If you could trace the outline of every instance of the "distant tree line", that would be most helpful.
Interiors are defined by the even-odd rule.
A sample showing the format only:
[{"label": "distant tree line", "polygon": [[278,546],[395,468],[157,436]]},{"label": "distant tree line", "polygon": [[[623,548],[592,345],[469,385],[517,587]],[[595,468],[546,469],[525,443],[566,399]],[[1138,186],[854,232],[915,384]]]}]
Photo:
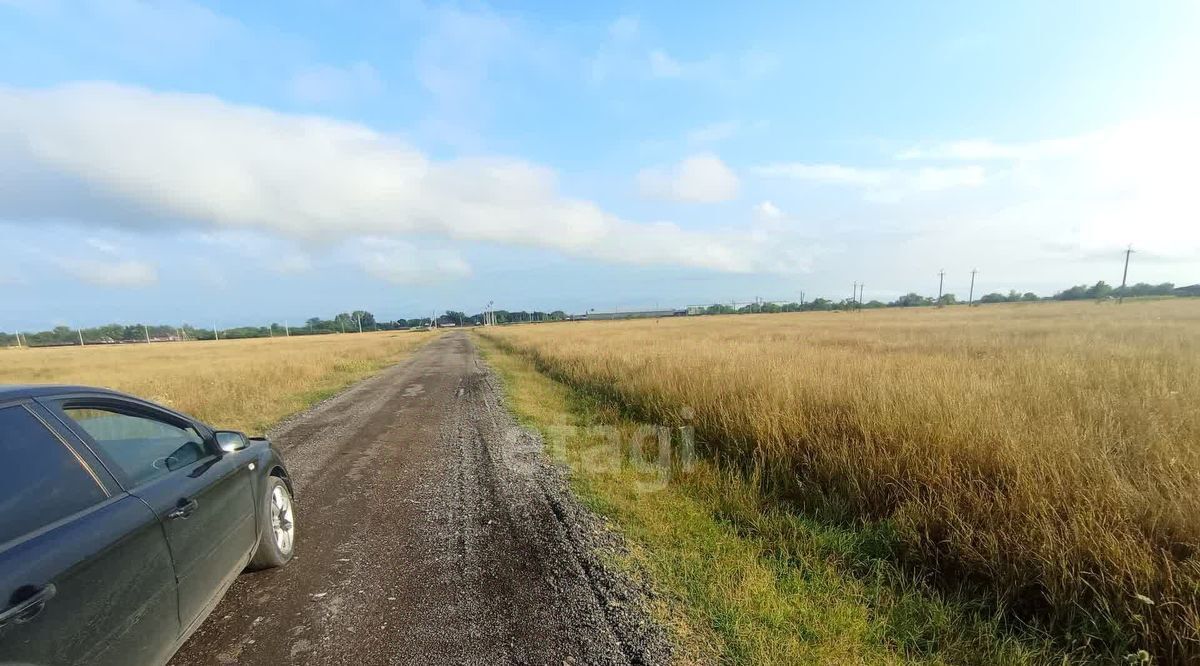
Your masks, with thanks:
[{"label": "distant tree line", "polygon": [[[372,313],[365,311],[355,311],[348,313],[339,313],[333,319],[311,318],[302,324],[290,326],[275,322],[267,326],[245,326],[217,329],[197,327],[186,323],[179,326],[159,324],[111,324],[90,328],[76,329],[65,326],[58,326],[51,330],[20,333],[20,344],[30,346],[52,346],[79,345],[81,340],[85,345],[98,345],[146,342],[147,338],[153,341],[205,340],[225,339],[258,338],[289,335],[296,336],[359,332],[361,323],[361,331],[392,330],[414,326],[403,321],[378,322]],[[0,332],[0,346],[13,346],[19,343],[15,333]],[[407,320],[428,325],[429,319]]]},{"label": "distant tree line", "polygon": [[[717,304],[706,307],[703,314],[730,314],[868,309],[903,307],[925,307],[939,305],[953,305],[962,303],[953,292],[944,294],[939,299],[913,292],[886,303],[876,300],[861,302],[848,298],[837,301],[820,298],[802,303],[754,303],[739,307]],[[1174,296],[1176,290],[1173,283],[1150,284],[1140,283],[1124,288],[1113,287],[1100,280],[1094,286],[1080,285],[1055,293],[1052,297],[1042,297],[1032,292],[1019,292],[1011,289],[1007,294],[995,292],[982,295],[974,302],[981,303],[1030,302],[1046,300],[1091,300],[1120,297]]]},{"label": "distant tree line", "polygon": [[[357,310],[337,314],[331,319],[312,317],[297,327],[273,322],[268,326],[246,326],[215,330],[185,324],[178,326],[159,324],[111,324],[79,330],[62,325],[46,331],[21,333],[20,344],[31,346],[79,345],[81,334],[84,344],[115,344],[151,341],[201,340],[229,339],[350,333],[383,330],[398,330],[434,326],[460,326],[481,325],[485,318],[483,313],[469,315],[464,312],[447,310],[441,316],[381,321],[368,311]],[[960,300],[952,293],[943,294],[940,300],[915,293],[909,293],[889,302],[874,300],[861,303],[852,299],[833,300],[818,298],[802,303],[753,303],[740,306],[716,304],[705,307],[702,314],[737,314],[919,307],[960,304]],[[1150,284],[1138,283],[1122,289],[1100,281],[1092,285],[1077,285],[1056,293],[1050,297],[1041,297],[1034,293],[1011,290],[1006,294],[995,292],[982,295],[976,302],[983,304],[1011,302],[1093,300],[1108,298],[1170,296],[1177,292],[1173,283]],[[519,311],[495,310],[491,313],[496,324],[563,321],[584,317],[571,315],[563,311]],[[0,332],[0,347],[19,344],[15,333]]]},{"label": "distant tree line", "polygon": [[1173,295],[1176,286],[1172,283],[1163,283],[1155,285],[1144,283],[1139,283],[1125,287],[1112,287],[1102,280],[1089,287],[1085,285],[1078,285],[1057,293],[1053,298],[1057,300],[1079,300],[1100,299],[1110,297],[1133,297],[1166,296]]}]

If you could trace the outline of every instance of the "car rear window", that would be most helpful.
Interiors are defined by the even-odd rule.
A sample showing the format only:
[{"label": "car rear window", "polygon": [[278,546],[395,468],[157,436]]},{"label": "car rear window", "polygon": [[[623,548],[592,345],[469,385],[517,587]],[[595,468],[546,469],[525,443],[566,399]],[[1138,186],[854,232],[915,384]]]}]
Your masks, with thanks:
[{"label": "car rear window", "polygon": [[78,457],[35,416],[22,405],[0,408],[0,545],[103,501],[107,495]]}]

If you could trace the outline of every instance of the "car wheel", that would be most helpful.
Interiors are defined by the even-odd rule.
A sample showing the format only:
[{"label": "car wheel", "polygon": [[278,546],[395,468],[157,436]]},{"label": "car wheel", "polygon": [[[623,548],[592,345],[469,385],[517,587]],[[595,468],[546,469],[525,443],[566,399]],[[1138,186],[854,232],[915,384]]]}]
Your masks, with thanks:
[{"label": "car wheel", "polygon": [[294,508],[291,495],[286,485],[280,478],[272,476],[268,480],[260,508],[263,514],[262,523],[266,527],[261,534],[256,552],[250,563],[250,569],[264,569],[282,566],[293,558],[296,531]]}]

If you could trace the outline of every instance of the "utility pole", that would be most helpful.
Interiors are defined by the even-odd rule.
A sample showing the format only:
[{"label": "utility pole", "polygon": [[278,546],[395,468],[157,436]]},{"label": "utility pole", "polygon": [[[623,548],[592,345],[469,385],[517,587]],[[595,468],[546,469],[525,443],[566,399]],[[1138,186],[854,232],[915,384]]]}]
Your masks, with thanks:
[{"label": "utility pole", "polygon": [[800,293],[800,306],[802,312],[804,306],[805,300],[805,292],[802,290]]},{"label": "utility pole", "polygon": [[143,324],[143,327],[145,339],[147,344],[151,343],[150,342],[150,337],[148,333],[148,329],[147,325]]},{"label": "utility pole", "polygon": [[219,341],[219,331],[217,327],[216,323],[214,323],[214,339],[215,341]]},{"label": "utility pole", "polygon": [[857,305],[858,291],[858,283],[853,281],[852,286],[852,293],[851,306],[853,307]]},{"label": "utility pole", "polygon": [[939,272],[939,287],[937,303],[938,307],[942,307],[942,301],[944,278],[944,269]]},{"label": "utility pole", "polygon": [[344,335],[345,331],[345,320],[339,316],[338,319],[339,322],[341,327],[341,331]]},{"label": "utility pole", "polygon": [[361,335],[362,332],[361,315],[360,315],[356,318],[358,327],[358,331]]},{"label": "utility pole", "polygon": [[285,330],[285,337],[290,337],[290,329],[286,320],[285,320],[284,324]]},{"label": "utility pole", "polygon": [[1126,287],[1130,255],[1134,252],[1130,244],[1125,252],[1125,259],[1123,275],[1121,287],[1121,291],[1118,302],[1123,303]]},{"label": "utility pole", "polygon": [[858,308],[861,313],[864,299],[863,295],[865,288],[865,283],[859,283]]},{"label": "utility pole", "polygon": [[81,329],[77,329],[78,336],[79,338],[79,342],[81,347],[85,345]]},{"label": "utility pole", "polygon": [[973,307],[973,292],[975,281],[975,277],[977,273],[977,269],[972,269],[971,274],[971,281],[970,286],[968,307]]}]

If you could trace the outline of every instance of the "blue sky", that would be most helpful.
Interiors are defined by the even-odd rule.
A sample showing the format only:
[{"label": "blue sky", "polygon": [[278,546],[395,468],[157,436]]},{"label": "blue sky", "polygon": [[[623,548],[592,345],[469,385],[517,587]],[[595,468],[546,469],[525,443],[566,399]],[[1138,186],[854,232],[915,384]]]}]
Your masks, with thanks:
[{"label": "blue sky", "polygon": [[1120,279],[1120,252],[1130,242],[1137,248],[1131,280],[1200,282],[1200,208],[1194,195],[1200,135],[1200,5],[1194,2],[806,3],[604,5],[599,3],[165,3],[0,0],[0,330],[140,320],[233,326],[365,308],[387,318],[451,309],[478,311],[488,300],[508,309],[610,309],[737,300],[848,296],[851,282],[865,281],[867,299],[936,291],[937,270],[947,270],[947,289],[965,297],[970,269],[979,268],[978,292],[1015,288],[1048,293],[1073,283]]}]

